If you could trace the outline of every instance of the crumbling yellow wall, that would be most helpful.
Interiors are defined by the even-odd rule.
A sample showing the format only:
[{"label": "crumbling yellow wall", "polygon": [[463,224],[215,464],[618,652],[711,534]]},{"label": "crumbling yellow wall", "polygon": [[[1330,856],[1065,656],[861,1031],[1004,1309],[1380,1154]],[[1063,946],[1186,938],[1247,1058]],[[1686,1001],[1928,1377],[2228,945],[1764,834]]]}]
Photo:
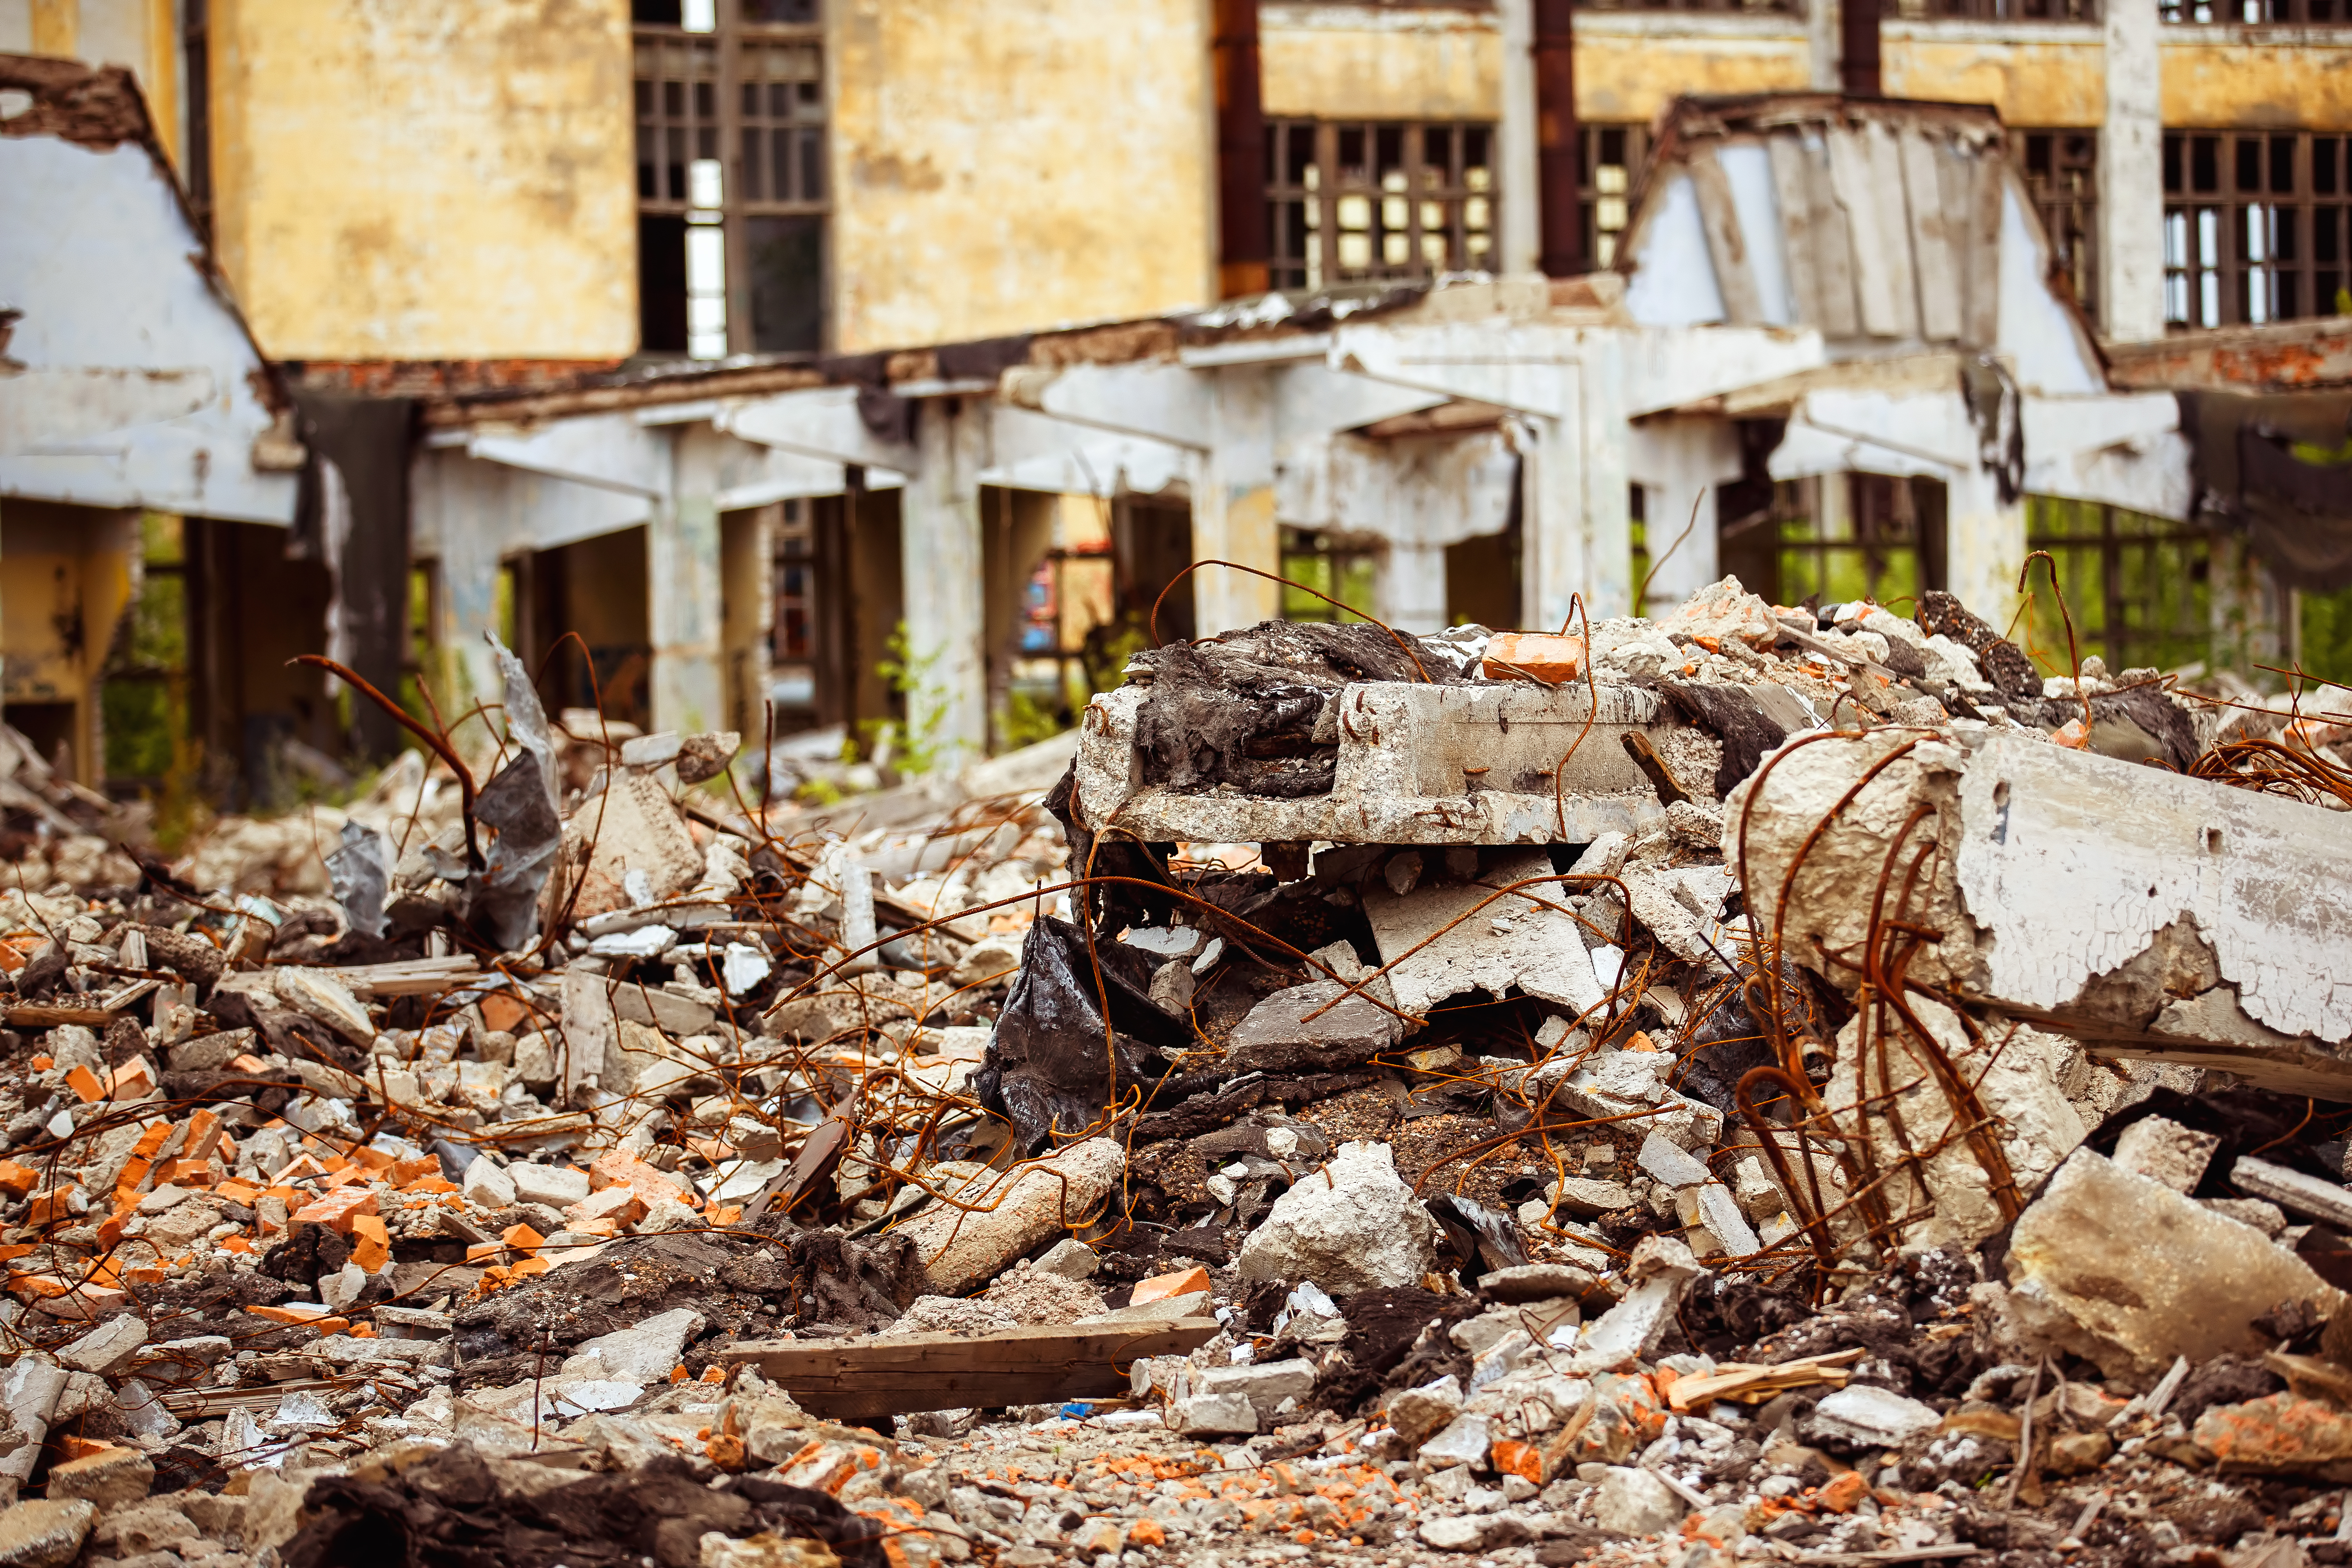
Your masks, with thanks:
[{"label": "crumbling yellow wall", "polygon": [[2225,29],[2223,37],[2208,41],[2200,28],[2179,37],[2166,28],[2161,55],[2163,122],[2167,127],[2344,130],[2352,127],[2352,48],[2339,44],[2284,44],[2233,40],[2234,29]]},{"label": "crumbling yellow wall", "polygon": [[1657,16],[1636,14],[1580,15],[1577,18],[1576,95],[1580,118],[1595,122],[1647,122],[1677,94],[1714,95],[1803,89],[1810,85],[1810,56],[1804,33],[1795,26],[1681,37],[1663,36]]},{"label": "crumbling yellow wall", "polygon": [[99,679],[133,588],[132,572],[139,542],[136,512],[8,499],[0,502],[0,655],[5,655],[5,704],[65,704],[73,713],[65,735],[72,752],[72,775],[79,783],[100,783]]},{"label": "crumbling yellow wall", "polygon": [[1329,119],[1491,121],[1497,116],[1501,97],[1502,41],[1492,14],[1460,10],[1389,10],[1366,6],[1266,5],[1261,8],[1262,89],[1265,110],[1269,116]]},{"label": "crumbling yellow wall", "polygon": [[1990,104],[2007,125],[2032,127],[2081,127],[2099,125],[2105,116],[2104,35],[2095,26],[2049,30],[2065,34],[2063,38],[2026,41],[1999,38],[1969,25],[1889,23],[1885,25],[1882,48],[1883,83],[1888,96],[1938,101]]},{"label": "crumbling yellow wall", "polygon": [[850,352],[1004,335],[1061,321],[1148,315],[1202,303],[1213,296],[1213,153],[1207,5],[1193,0],[837,0],[829,5],[836,205],[833,233],[838,346]]},{"label": "crumbling yellow wall", "polygon": [[266,351],[278,357],[330,360],[616,357],[632,352],[637,337],[631,44],[625,0],[212,0],[216,237],[222,263]]}]

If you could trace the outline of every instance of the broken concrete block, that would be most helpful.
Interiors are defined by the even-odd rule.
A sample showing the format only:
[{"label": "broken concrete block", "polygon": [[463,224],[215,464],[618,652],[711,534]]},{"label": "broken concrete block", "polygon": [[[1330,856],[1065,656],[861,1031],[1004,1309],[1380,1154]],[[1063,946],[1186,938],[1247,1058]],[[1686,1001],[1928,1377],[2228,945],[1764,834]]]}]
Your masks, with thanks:
[{"label": "broken concrete block", "polygon": [[568,876],[580,889],[572,910],[574,921],[638,905],[625,884],[629,872],[643,873],[644,902],[659,902],[692,886],[701,874],[705,858],[688,830],[679,809],[661,784],[648,773],[625,770],[608,776],[604,791],[580,807],[566,823],[563,861]]},{"label": "broken concrete block", "polygon": [[2230,1472],[2294,1473],[2336,1481],[2352,1479],[2352,1415],[2332,1403],[2284,1392],[2249,1402],[2210,1406],[2198,1416],[2190,1432],[2195,1443]]},{"label": "broken concrete block", "polygon": [[[1449,997],[1481,989],[1498,1000],[1512,988],[1581,1015],[1601,1004],[1604,994],[1548,854],[1539,850],[1498,856],[1476,879],[1423,884],[1400,899],[1381,884],[1366,889],[1364,906],[1400,1009],[1417,1016]],[[1517,893],[1496,893],[1522,883],[1530,884]]]},{"label": "broken concrete block", "polygon": [[1574,1361],[1579,1369],[1607,1370],[1647,1355],[1675,1318],[1675,1307],[1690,1281],[1700,1271],[1696,1259],[1684,1243],[1652,1235],[1638,1241],[1625,1269],[1631,1288],[1621,1300],[1580,1330]]},{"label": "broken concrete block", "polygon": [[517,1201],[562,1209],[588,1198],[590,1192],[589,1173],[577,1167],[518,1162],[507,1167],[505,1173],[513,1185]]},{"label": "broken concrete block", "polygon": [[1391,1395],[1384,1409],[1391,1426],[1405,1442],[1416,1448],[1452,1421],[1461,1411],[1465,1399],[1458,1379],[1451,1374],[1428,1384]]},{"label": "broken concrete block", "polygon": [[1543,1263],[1493,1269],[1482,1274],[1476,1285],[1481,1295],[1489,1300],[1512,1305],[1567,1298],[1581,1299],[1598,1286],[1598,1277],[1586,1269],[1565,1264]]},{"label": "broken concrete block", "polygon": [[2265,1200],[2248,1198],[2216,1198],[2196,1200],[2207,1210],[2249,1226],[2271,1239],[2276,1239],[2286,1226],[2286,1215],[2279,1206]]},{"label": "broken concrete block", "polygon": [[1653,1177],[1670,1187],[1694,1186],[1712,1180],[1707,1165],[1685,1150],[1653,1131],[1645,1134],[1636,1157],[1637,1163]]},{"label": "broken concrete block", "polygon": [[1896,1447],[1915,1435],[1938,1427],[1943,1420],[1941,1414],[1925,1404],[1875,1385],[1853,1384],[1822,1395],[1811,1418],[1823,1433],[1853,1445]]},{"label": "broken concrete block", "polygon": [[1647,1470],[1620,1466],[1609,1467],[1588,1500],[1595,1521],[1601,1530],[1620,1537],[1643,1537],[1662,1534],[1679,1526],[1691,1510],[1660,1478]]},{"label": "broken concrete block", "polygon": [[1485,1467],[1492,1447],[1492,1419],[1486,1415],[1465,1410],[1454,1416],[1444,1427],[1422,1446],[1417,1456],[1424,1468],[1441,1468],[1458,1464]]},{"label": "broken concrete block", "polygon": [[1358,1142],[1341,1145],[1324,1170],[1305,1175],[1281,1195],[1242,1247],[1235,1265],[1244,1278],[1314,1283],[1335,1297],[1369,1289],[1414,1285],[1436,1266],[1435,1224],[1394,1170],[1392,1149],[1387,1144]]},{"label": "broken concrete block", "polygon": [[1286,1398],[1303,1399],[1312,1389],[1317,1376],[1314,1365],[1301,1357],[1279,1362],[1208,1368],[1201,1375],[1202,1385],[1209,1394],[1238,1393],[1249,1400],[1261,1417],[1270,1417]]},{"label": "broken concrete block", "polygon": [[2119,1136],[2112,1159],[2118,1167],[2147,1177],[2177,1191],[2187,1194],[2197,1186],[2220,1140],[2214,1135],[2195,1131],[2168,1119],[2151,1115],[2133,1123]]},{"label": "broken concrete block", "polygon": [[2147,1178],[2127,1173],[2092,1151],[2077,1150],[2015,1223],[2007,1258],[2011,1303],[2024,1310],[2023,1329],[2095,1362],[2113,1377],[2149,1384],[2183,1354],[2195,1363],[2226,1352],[2256,1357],[2273,1344],[2252,1321],[2289,1300],[2307,1302],[2327,1319],[2346,1299],[2294,1255],[2271,1244],[2261,1234]]},{"label": "broken concrete block", "polygon": [[1227,1070],[1318,1071],[1355,1065],[1397,1045],[1403,1026],[1394,1014],[1365,994],[1345,994],[1342,984],[1326,979],[1278,991],[1258,1003],[1232,1033],[1223,1064]]},{"label": "broken concrete block", "polygon": [[127,1365],[149,1338],[146,1324],[139,1316],[126,1313],[110,1320],[58,1352],[58,1359],[68,1367],[102,1376],[112,1376]]},{"label": "broken concrete block", "polygon": [[462,1194],[468,1203],[479,1208],[497,1210],[512,1206],[518,1200],[518,1185],[509,1173],[488,1158],[478,1158],[467,1167],[460,1185]]},{"label": "broken concrete block", "polygon": [[1239,1393],[1194,1394],[1176,1401],[1169,1406],[1166,1418],[1169,1426],[1181,1434],[1195,1436],[1255,1435],[1258,1428],[1258,1415],[1249,1398]]},{"label": "broken concrete block", "polygon": [[1100,1257],[1093,1248],[1073,1237],[1066,1237],[1036,1259],[1033,1266],[1034,1269],[1076,1281],[1082,1281],[1092,1278],[1100,1268]]},{"label": "broken concrete block", "polygon": [[52,1466],[48,1473],[47,1495],[52,1500],[84,1499],[103,1510],[110,1510],[144,1499],[149,1493],[155,1473],[153,1464],[143,1452],[134,1448],[110,1447],[85,1457]]},{"label": "broken concrete block", "polygon": [[1633,1206],[1637,1200],[1631,1188],[1620,1183],[1595,1178],[1564,1177],[1555,1183],[1549,1198],[1555,1208],[1578,1217],[1591,1217]]},{"label": "broken concrete block", "polygon": [[1117,1188],[1124,1167],[1124,1153],[1117,1141],[1098,1137],[1072,1145],[1049,1157],[978,1180],[956,1191],[956,1201],[971,1210],[937,1203],[901,1223],[895,1233],[913,1240],[937,1293],[960,1294],[1000,1273],[1012,1260],[1089,1219]]},{"label": "broken concrete block", "polygon": [[1729,872],[1717,866],[1665,867],[1628,865],[1622,878],[1633,917],[1664,946],[1687,962],[1721,970],[1723,957],[1732,939],[1722,928],[1722,910],[1735,885]]},{"label": "broken concrete block", "polygon": [[1778,640],[1781,630],[1769,603],[1759,595],[1747,592],[1736,576],[1728,575],[1689,597],[1655,623],[1655,631],[1664,636],[1680,635],[1695,639],[1732,639],[1763,648]]},{"label": "broken concrete block", "polygon": [[365,1008],[331,972],[283,964],[268,972],[278,994],[289,1006],[324,1024],[362,1049],[372,1044],[377,1031]]},{"label": "broken concrete block", "polygon": [[685,1346],[705,1327],[705,1317],[690,1309],[678,1308],[646,1320],[630,1328],[583,1342],[562,1365],[563,1375],[602,1378],[649,1385],[666,1379],[681,1360]]},{"label": "broken concrete block", "polygon": [[75,1560],[99,1515],[100,1507],[86,1499],[38,1500],[17,1502],[0,1513],[0,1568],[60,1568]]},{"label": "broken concrete block", "polygon": [[1685,1227],[1702,1227],[1729,1256],[1746,1257],[1761,1249],[1762,1244],[1726,1185],[1712,1181],[1679,1190],[1675,1195],[1679,1218]]},{"label": "broken concrete block", "polygon": [[2276,1204],[2290,1212],[2325,1222],[2339,1230],[2352,1230],[2352,1192],[2342,1185],[2249,1156],[2235,1161],[2229,1174],[2231,1184],[2242,1191]]}]

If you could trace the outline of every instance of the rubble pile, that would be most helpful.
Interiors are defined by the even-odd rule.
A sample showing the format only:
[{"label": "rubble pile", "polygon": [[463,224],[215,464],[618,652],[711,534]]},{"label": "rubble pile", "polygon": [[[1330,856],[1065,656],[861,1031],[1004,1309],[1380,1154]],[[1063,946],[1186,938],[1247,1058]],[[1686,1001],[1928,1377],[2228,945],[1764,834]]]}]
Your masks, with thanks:
[{"label": "rubble pile", "polygon": [[[2352,1550],[2352,1217],[2346,781],[2335,717],[2184,691],[2152,670],[2050,676],[1955,602],[1779,609],[1726,580],[1666,616],[1542,634],[1276,624],[1140,654],[1074,737],[940,781],[834,805],[763,803],[734,783],[738,737],[622,734],[581,714],[550,724],[512,656],[496,754],[412,753],[356,805],[167,865],[147,855],[0,891],[4,1267],[0,1563],[281,1563],[1109,1564],[1339,1555],[1505,1562],[1927,1561],[1992,1552],[2120,1562],[2342,1562]],[[0,797],[91,830],[26,746],[13,746]]]}]

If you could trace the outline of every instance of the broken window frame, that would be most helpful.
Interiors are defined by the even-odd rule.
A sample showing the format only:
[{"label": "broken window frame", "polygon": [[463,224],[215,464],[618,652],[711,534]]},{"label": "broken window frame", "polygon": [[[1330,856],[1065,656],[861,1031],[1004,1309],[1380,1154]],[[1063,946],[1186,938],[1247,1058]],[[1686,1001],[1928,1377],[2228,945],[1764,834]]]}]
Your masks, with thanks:
[{"label": "broken window frame", "polygon": [[[2075,647],[2082,656],[2100,655],[2112,675],[2131,668],[2170,668],[2210,658],[2211,644],[2210,590],[2211,536],[2203,529],[2104,504],[2035,495],[2027,497],[2028,549],[2050,551],[2074,626]],[[2037,572],[2032,625],[2011,634],[2049,669],[2063,673],[2068,659],[2065,626],[2044,577]]]},{"label": "broken window frame", "polygon": [[[1312,290],[1347,283],[1424,279],[1447,271],[1494,270],[1499,264],[1497,127],[1491,122],[1322,121],[1290,118],[1266,121],[1265,173],[1269,213],[1269,270],[1272,288]],[[1360,266],[1343,264],[1344,241],[1360,234],[1367,239],[1367,260]],[[1441,240],[1445,252],[1442,264],[1427,254],[1430,239]],[[1443,163],[1432,163],[1431,154],[1439,137],[1444,142]],[[1352,148],[1366,161],[1349,165],[1340,161]],[[1403,260],[1391,257],[1391,239],[1402,240]],[[1386,159],[1387,138],[1394,137],[1396,159]],[[1472,161],[1483,147],[1484,163]]]},{"label": "broken window frame", "polygon": [[2352,0],[2158,0],[2159,20],[2172,25],[2330,25],[2352,21]]},{"label": "broken window frame", "polygon": [[[641,234],[647,219],[682,219],[688,226],[688,350],[693,358],[753,353],[786,361],[811,360],[825,350],[831,334],[831,185],[827,61],[821,21],[788,23],[746,20],[746,0],[719,0],[709,31],[689,31],[683,24],[634,23],[632,122]],[[814,225],[814,331],[788,346],[761,347],[759,338],[760,288],[753,272],[755,227],[797,220]],[[773,178],[781,149],[789,180],[780,193]],[[696,240],[697,229],[718,232],[717,246]],[[697,300],[721,301],[718,313]],[[695,170],[716,168],[717,181]]]},{"label": "broken window frame", "polygon": [[2101,320],[2097,284],[2099,271],[2098,228],[2099,170],[2097,128],[2021,128],[2009,130],[2011,161],[2023,176],[2031,197],[2056,252],[2057,269],[2069,282],[2079,303],[2095,324]]},{"label": "broken window frame", "polygon": [[[1899,479],[1866,473],[1844,473],[1775,482],[1766,524],[1773,531],[1771,597],[1778,603],[1796,604],[1817,593],[1822,605],[1865,598],[1885,605],[1906,604],[1926,589],[1948,587],[1945,489],[1939,480]],[[1801,576],[1791,566],[1811,562]],[[1734,527],[1744,527],[1758,520],[1743,518]]]},{"label": "broken window frame", "polygon": [[[771,633],[767,698],[778,713],[778,732],[785,732],[789,714],[798,729],[802,714],[814,715],[817,709],[821,632],[818,622],[820,593],[814,508],[807,499],[791,499],[781,503],[781,517],[772,537],[773,617]],[[793,685],[793,694],[786,695],[787,683]],[[806,696],[797,695],[804,684]]]},{"label": "broken window frame", "polygon": [[[1370,621],[1378,607],[1383,551],[1375,543],[1328,530],[1300,529],[1285,526],[1280,532],[1281,576],[1327,594],[1348,606],[1346,612],[1286,584],[1279,588],[1280,617],[1286,621],[1346,624]],[[1361,589],[1351,597],[1350,588]]]},{"label": "broken window frame", "polygon": [[1616,264],[1616,247],[1629,221],[1631,194],[1647,162],[1651,138],[1647,122],[1631,123],[1588,123],[1578,127],[1580,172],[1579,202],[1584,252],[1593,267],[1605,269]]},{"label": "broken window frame", "polygon": [[2340,132],[2245,131],[2184,128],[2166,130],[2163,137],[2165,313],[2170,330],[2247,325],[2352,312],[2352,136]]}]

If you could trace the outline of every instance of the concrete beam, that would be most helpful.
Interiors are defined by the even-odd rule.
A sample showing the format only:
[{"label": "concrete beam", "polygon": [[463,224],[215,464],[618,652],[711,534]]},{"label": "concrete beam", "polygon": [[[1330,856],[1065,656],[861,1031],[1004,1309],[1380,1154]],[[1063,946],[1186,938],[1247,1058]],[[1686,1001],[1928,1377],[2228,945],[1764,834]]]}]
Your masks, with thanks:
[{"label": "concrete beam", "polygon": [[842,464],[910,472],[917,458],[915,446],[877,437],[867,426],[859,409],[859,389],[852,386],[829,386],[782,393],[724,404],[714,413],[712,422],[719,428],[741,439]]},{"label": "concrete beam", "polygon": [[582,484],[646,497],[660,495],[670,468],[669,439],[664,431],[647,428],[630,413],[610,413],[562,418],[528,429],[480,427],[467,433],[465,451],[473,458]]}]

